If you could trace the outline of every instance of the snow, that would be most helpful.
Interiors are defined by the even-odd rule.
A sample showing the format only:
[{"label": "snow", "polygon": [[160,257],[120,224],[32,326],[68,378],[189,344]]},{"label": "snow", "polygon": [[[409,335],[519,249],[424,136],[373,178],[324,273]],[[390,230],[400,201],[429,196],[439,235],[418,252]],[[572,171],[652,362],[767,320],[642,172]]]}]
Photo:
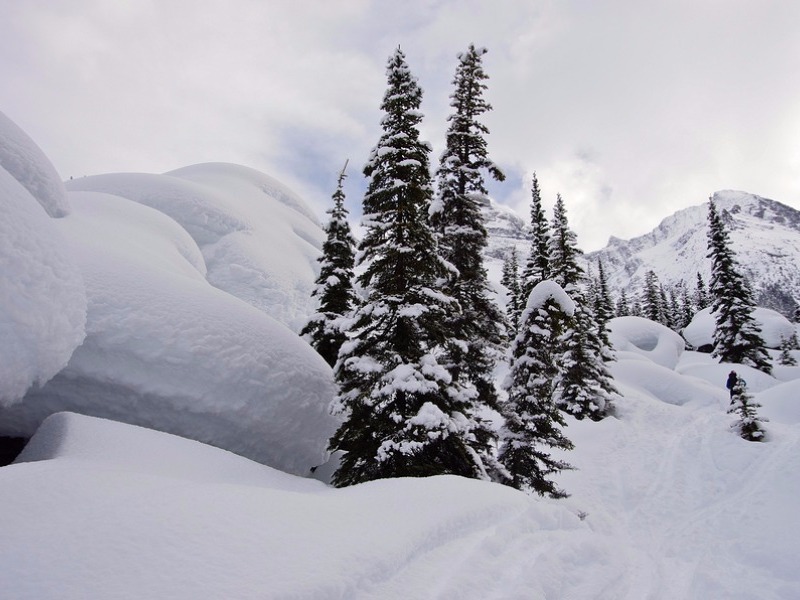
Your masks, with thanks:
[{"label": "snow", "polygon": [[0,167],[0,205],[2,209],[0,220],[0,408],[19,401],[30,387],[44,384],[65,366],[73,352],[84,339],[87,301],[81,275],[56,225],[57,221],[49,217],[39,202],[13,177],[4,169]]},{"label": "snow", "polygon": [[622,356],[626,353],[632,353],[640,355],[668,369],[673,369],[677,364],[684,350],[685,343],[681,336],[663,325],[641,317],[628,316],[611,319],[608,324],[609,330],[609,339],[614,350]]},{"label": "snow", "polygon": [[[559,284],[551,280],[544,280],[537,284],[532,290],[527,300],[526,311],[533,310],[542,307],[547,301],[552,299],[561,309],[567,316],[573,316],[575,309],[575,303],[563,289]],[[525,320],[523,316],[522,321]]]},{"label": "snow", "polygon": [[[761,331],[761,336],[767,348],[780,348],[782,337],[789,338],[796,329],[795,325],[778,312],[762,307],[756,307],[753,312],[753,317]],[[699,348],[705,345],[712,345],[715,326],[714,318],[710,307],[697,313],[690,324],[685,328],[683,334],[689,344],[695,348]]]},{"label": "snow", "polygon": [[73,213],[67,218],[55,221],[75,256],[84,277],[88,299],[87,337],[62,371],[40,389],[31,390],[21,402],[5,410],[0,421],[0,433],[29,437],[44,418],[57,411],[69,410],[156,428],[213,444],[292,473],[304,473],[325,460],[325,444],[338,423],[327,412],[334,393],[331,369],[307,344],[285,326],[241,300],[214,287],[205,280],[202,255],[191,237],[173,219],[147,206],[107,194],[72,192]]},{"label": "snow", "polygon": [[67,183],[67,190],[105,192],[127,198],[156,209],[172,217],[191,235],[202,252],[206,264],[208,281],[213,285],[245,301],[298,332],[316,309],[311,294],[318,271],[318,260],[325,234],[318,221],[302,200],[275,179],[249,168],[225,163],[209,163],[187,167],[162,175],[127,173],[101,175],[76,179]]},{"label": "snow", "polygon": [[62,217],[69,213],[70,209],[65,193],[64,186],[56,170],[44,153],[32,139],[0,110],[0,166],[23,186],[41,205],[50,217]]}]

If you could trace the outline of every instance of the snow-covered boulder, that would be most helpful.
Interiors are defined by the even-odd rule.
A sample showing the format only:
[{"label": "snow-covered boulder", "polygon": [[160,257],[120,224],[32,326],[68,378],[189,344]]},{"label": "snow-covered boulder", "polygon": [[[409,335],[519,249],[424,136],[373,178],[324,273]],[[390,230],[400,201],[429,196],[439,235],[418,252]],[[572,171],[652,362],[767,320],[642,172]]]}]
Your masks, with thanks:
[{"label": "snow-covered boulder", "polygon": [[69,213],[69,206],[62,181],[53,165],[36,143],[20,128],[4,114],[0,111],[0,166],[22,185],[42,206],[51,217],[62,217]]},{"label": "snow-covered boulder", "polygon": [[327,410],[334,393],[331,369],[309,346],[285,326],[241,300],[210,285],[204,278],[204,264],[198,247],[184,229],[163,213],[123,198],[97,193],[70,193],[74,213],[68,218],[56,221],[73,250],[84,275],[89,302],[86,340],[73,355],[67,367],[45,386],[28,394],[23,401],[5,412],[1,425],[6,434],[29,436],[47,415],[65,410],[109,418],[181,435],[226,449],[289,472],[304,473],[324,460],[327,441],[337,425]]},{"label": "snow-covered boulder", "polygon": [[202,251],[207,269],[207,278],[211,284],[241,299],[285,324],[295,331],[299,331],[316,308],[311,295],[318,270],[317,260],[325,233],[312,212],[299,197],[273,178],[250,168],[224,163],[209,163],[187,167],[162,175],[122,173],[80,178],[67,183],[67,190],[105,192],[124,197],[156,209],[170,216],[188,231]]},{"label": "snow-covered boulder", "polygon": [[0,168],[0,407],[18,401],[31,386],[42,385],[64,367],[75,349],[84,339],[87,301],[81,274],[69,253],[64,239],[56,226],[57,221],[49,217],[41,205],[21,183],[4,168]]},{"label": "snow-covered boulder", "polygon": [[[790,338],[797,328],[785,317],[776,311],[761,307],[756,307],[753,312],[753,317],[760,328],[762,338],[767,348],[780,348],[782,337]],[[713,345],[713,338],[715,327],[715,320],[710,307],[697,313],[691,322],[683,331],[684,338],[694,348]]]},{"label": "snow-covered boulder", "polygon": [[615,318],[609,321],[609,339],[615,351],[619,353],[631,352],[647,358],[653,362],[669,369],[674,369],[678,362],[685,347],[685,343],[679,334],[660,324],[641,317],[628,316]]}]

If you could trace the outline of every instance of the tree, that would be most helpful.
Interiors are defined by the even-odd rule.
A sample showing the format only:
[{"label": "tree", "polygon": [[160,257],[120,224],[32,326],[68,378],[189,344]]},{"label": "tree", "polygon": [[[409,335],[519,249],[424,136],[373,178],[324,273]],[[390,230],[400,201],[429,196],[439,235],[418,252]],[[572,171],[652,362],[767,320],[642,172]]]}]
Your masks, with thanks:
[{"label": "tree", "polygon": [[762,405],[754,402],[746,387],[746,383],[739,377],[733,387],[731,395],[731,405],[728,412],[738,415],[739,419],[733,426],[739,435],[744,439],[748,441],[764,441],[765,432],[761,424],[765,419],[760,418],[757,414],[757,408]]},{"label": "tree", "polygon": [[521,312],[521,295],[518,258],[516,248],[512,247],[510,253],[504,258],[502,272],[501,283],[508,291],[508,302],[506,308],[507,319],[511,330],[516,331]]},{"label": "tree", "polygon": [[493,373],[506,343],[502,312],[492,299],[483,257],[488,236],[481,206],[489,201],[483,172],[500,181],[505,179],[504,173],[489,159],[485,136],[490,132],[479,119],[493,107],[483,99],[487,76],[483,70],[482,59],[487,50],[470,45],[467,51],[458,55],[459,62],[453,82],[454,90],[450,98],[453,112],[448,118],[449,124],[446,134],[446,147],[441,157],[437,175],[438,191],[436,201],[431,210],[431,221],[438,236],[440,253],[446,262],[453,267],[446,280],[445,290],[458,304],[461,310],[448,312],[444,324],[449,337],[445,362],[452,377],[466,387],[473,386],[479,395],[472,403],[476,414],[482,412],[482,405],[496,407],[497,399]]},{"label": "tree", "polygon": [[363,171],[369,182],[363,201],[364,236],[359,246],[359,261],[366,267],[358,280],[367,292],[366,302],[356,310],[348,339],[342,347],[335,370],[339,391],[333,408],[345,418],[328,444],[332,450],[344,451],[340,465],[333,477],[334,486],[342,486],[386,477],[435,475],[447,473],[473,477],[487,477],[479,453],[473,448],[475,424],[466,413],[476,390],[461,388],[439,361],[446,338],[445,315],[459,307],[436,286],[448,269],[439,256],[436,241],[427,219],[432,193],[429,163],[430,146],[419,138],[421,90],[407,65],[403,52],[398,48],[388,61],[387,74],[388,86],[381,105],[383,132]]},{"label": "tree", "polygon": [[620,291],[620,295],[616,307],[616,316],[619,317],[626,316],[630,316],[632,313],[629,303],[626,290],[624,288]]},{"label": "tree", "polygon": [[325,228],[326,238],[322,248],[322,256],[318,259],[321,264],[320,273],[316,280],[316,286],[311,295],[319,298],[319,307],[317,313],[312,316],[301,332],[310,343],[332,368],[335,365],[340,348],[347,337],[342,328],[342,318],[351,313],[358,303],[358,299],[353,287],[353,274],[355,250],[356,245],[347,218],[348,212],[344,205],[345,195],[343,189],[346,165],[339,176],[337,188],[333,196],[334,205],[328,212],[330,218]]},{"label": "tree", "polygon": [[727,230],[713,200],[709,198],[708,227],[708,256],[712,262],[712,271],[710,289],[712,311],[715,317],[714,348],[712,355],[719,358],[721,362],[747,364],[767,373],[771,373],[771,367],[766,349],[757,324],[752,314],[755,307],[750,288],[740,271],[729,241]]},{"label": "tree", "polygon": [[599,323],[606,324],[614,315],[615,310],[613,301],[609,289],[602,260],[598,259],[598,273],[595,298],[594,307],[594,313]]},{"label": "tree", "polygon": [[506,470],[505,483],[516,488],[556,498],[567,497],[566,493],[558,487],[547,477],[562,470],[572,468],[568,463],[553,458],[547,451],[551,448],[570,450],[574,445],[563,435],[564,419],[556,404],[555,396],[560,374],[559,367],[560,349],[568,320],[574,315],[575,305],[562,288],[552,281],[544,280],[532,290],[521,318],[520,330],[511,347],[512,362],[510,371],[504,385],[508,392],[508,398],[501,410],[506,419],[498,458]]},{"label": "tree", "polygon": [[663,321],[662,316],[663,304],[660,291],[661,287],[656,274],[653,270],[648,270],[645,274],[645,278],[641,298],[642,311],[644,317],[653,321],[660,323]]},{"label": "tree", "polygon": [[531,232],[531,243],[529,256],[522,273],[521,291],[524,304],[532,290],[539,282],[551,277],[551,243],[549,226],[541,201],[541,194],[536,173],[534,172],[532,176],[530,216]]},{"label": "tree", "polygon": [[552,222],[552,234],[550,240],[550,277],[555,281],[568,293],[574,292],[577,288],[584,275],[583,270],[578,263],[577,257],[583,252],[577,247],[577,236],[569,227],[565,205],[560,194],[557,195]]},{"label": "tree", "polygon": [[697,271],[697,279],[694,297],[695,310],[698,312],[710,306],[710,301],[705,282],[701,274]]},{"label": "tree", "polygon": [[798,342],[797,333],[793,332],[791,336],[788,337],[781,335],[780,353],[778,361],[780,365],[787,366],[797,366],[797,361],[791,351],[798,349]]}]

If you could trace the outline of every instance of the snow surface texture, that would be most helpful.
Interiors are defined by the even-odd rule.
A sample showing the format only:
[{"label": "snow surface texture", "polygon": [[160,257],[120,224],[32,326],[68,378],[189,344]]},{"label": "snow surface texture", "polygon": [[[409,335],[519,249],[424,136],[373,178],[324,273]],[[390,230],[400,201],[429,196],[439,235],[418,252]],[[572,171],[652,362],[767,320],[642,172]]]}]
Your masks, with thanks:
[{"label": "snow surface texture", "polygon": [[[0,168],[0,408],[18,402],[30,387],[42,385],[64,367],[75,349],[84,340],[87,302],[82,278],[77,266],[67,250],[62,236],[56,227],[57,221],[49,217],[39,202],[5,168]],[[3,144],[0,130],[0,149]],[[0,127],[7,128],[1,120]]]},{"label": "snow surface texture", "polygon": [[311,295],[318,270],[317,259],[320,255],[324,232],[316,218],[301,199],[273,178],[243,166],[221,163],[209,163],[184,168],[162,175],[122,173],[87,177],[69,181],[66,189],[112,193],[152,207],[170,216],[187,230],[202,251],[207,269],[207,278],[211,284],[247,302],[299,332],[316,307]]},{"label": "snow surface texture", "polygon": [[631,316],[611,319],[608,324],[609,330],[609,340],[620,357],[624,356],[628,353],[638,354],[668,369],[673,369],[677,364],[684,350],[685,342],[679,334],[662,325],[644,318]]},{"label": "snow surface texture", "polygon": [[29,436],[47,415],[64,409],[139,424],[204,441],[294,473],[304,473],[324,460],[326,443],[337,424],[327,411],[334,392],[330,368],[308,345],[283,325],[243,301],[212,286],[203,277],[205,269],[201,253],[187,232],[163,213],[120,197],[88,192],[70,194],[74,211],[70,217],[56,221],[83,271],[89,303],[86,341],[76,350],[66,368],[41,389],[31,391],[22,402],[0,413],[0,434]]},{"label": "snow surface texture", "polygon": [[53,165],[34,141],[1,111],[0,114],[0,166],[19,182],[42,206],[51,217],[62,217],[69,213],[69,206],[62,181]]},{"label": "snow surface texture", "polygon": [[[566,500],[539,499],[500,485],[449,476],[376,481],[344,489],[331,489],[316,481],[291,476],[189,440],[100,419],[61,413],[48,418],[15,464],[0,469],[0,590],[14,600],[76,600],[86,598],[209,598],[384,599],[389,598],[670,600],[742,599],[793,600],[800,597],[800,578],[795,563],[800,551],[800,521],[793,516],[800,487],[800,428],[794,388],[779,385],[756,397],[770,412],[769,444],[747,443],[731,432],[724,381],[700,388],[720,403],[678,406],[632,390],[623,376],[616,382],[624,394],[617,404],[618,417],[598,422],[568,420],[567,433],[577,446],[567,457],[578,469],[561,475],[559,481],[572,495]],[[687,351],[688,363],[705,358]]]},{"label": "snow surface texture", "polygon": [[[770,309],[760,307],[756,307],[752,315],[760,330],[761,337],[768,348],[781,348],[782,338],[789,339],[797,329],[795,325],[779,313]],[[686,340],[692,347],[697,348],[707,345],[712,345],[715,326],[715,320],[710,307],[697,313],[690,324],[683,331]]]}]

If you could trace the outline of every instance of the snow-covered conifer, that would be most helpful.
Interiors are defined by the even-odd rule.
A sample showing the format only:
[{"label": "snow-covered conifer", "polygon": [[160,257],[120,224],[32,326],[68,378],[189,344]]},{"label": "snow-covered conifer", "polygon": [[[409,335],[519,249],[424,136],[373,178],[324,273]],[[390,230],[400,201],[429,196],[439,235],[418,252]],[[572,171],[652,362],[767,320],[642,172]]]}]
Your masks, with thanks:
[{"label": "snow-covered conifer", "polygon": [[[529,255],[521,276],[521,295],[523,299],[522,304],[526,301],[531,291],[538,283],[551,277],[551,249],[550,228],[542,205],[541,192],[535,171],[532,176],[530,216],[531,236],[531,243]],[[521,310],[525,306],[520,306]]]},{"label": "snow-covered conifer", "polygon": [[739,435],[744,439],[750,441],[764,441],[765,432],[761,424],[765,419],[759,417],[756,409],[762,405],[754,402],[747,389],[745,382],[739,377],[733,387],[731,395],[731,405],[728,412],[736,414],[740,419],[733,425]]},{"label": "snow-covered conifer", "polygon": [[626,290],[623,288],[620,293],[616,306],[616,314],[615,316],[619,317],[626,316],[630,316],[632,313]]},{"label": "snow-covered conifer", "polygon": [[550,244],[550,277],[569,293],[574,292],[583,278],[584,273],[578,262],[578,256],[583,253],[577,246],[577,239],[576,235],[569,226],[565,205],[562,196],[558,193],[552,221]]},{"label": "snow-covered conifer", "polygon": [[598,260],[598,274],[596,288],[596,292],[594,300],[594,314],[599,323],[607,323],[614,315],[615,310],[613,301],[609,289],[602,260]]},{"label": "snow-covered conifer", "polygon": [[696,313],[710,306],[710,300],[705,282],[701,274],[697,271],[697,276],[696,287],[694,295],[694,302]]},{"label": "snow-covered conifer", "polygon": [[715,317],[714,345],[713,356],[719,358],[721,362],[747,364],[767,373],[771,373],[771,367],[766,349],[757,324],[752,314],[755,306],[751,290],[745,279],[741,273],[733,251],[730,247],[728,233],[712,199],[710,199],[708,217],[708,256],[712,262],[712,273],[710,287],[710,294],[712,301],[712,311]]},{"label": "snow-covered conifer", "polygon": [[787,337],[781,335],[780,353],[778,361],[780,365],[787,366],[797,366],[797,361],[791,351],[798,349],[798,340],[796,332],[793,332],[791,336]]},{"label": "snow-covered conifer", "polygon": [[448,311],[443,322],[449,338],[444,361],[452,377],[466,387],[473,386],[479,395],[472,402],[471,414],[483,412],[482,406],[496,406],[497,400],[493,372],[507,342],[502,312],[492,298],[483,256],[488,236],[481,206],[488,202],[488,192],[485,185],[484,172],[502,182],[505,178],[501,170],[489,159],[486,140],[488,128],[478,119],[493,108],[483,97],[488,77],[483,68],[482,59],[487,50],[470,45],[466,52],[461,53],[453,82],[454,88],[451,98],[452,113],[448,118],[449,124],[445,139],[446,145],[437,172],[437,196],[431,211],[431,220],[438,237],[440,254],[452,268],[443,288],[458,304],[460,310]]},{"label": "snow-covered conifer", "polygon": [[660,291],[661,289],[657,276],[653,270],[648,270],[645,274],[644,286],[642,290],[641,301],[642,309],[644,317],[656,322],[661,323],[663,319],[662,315],[663,305]]},{"label": "snow-covered conifer", "polygon": [[398,48],[389,60],[387,70],[388,87],[381,106],[383,132],[363,171],[370,181],[363,201],[363,226],[366,232],[359,246],[358,263],[367,266],[358,279],[367,292],[367,301],[356,310],[348,340],[343,344],[334,372],[340,389],[333,408],[345,417],[342,424],[329,442],[330,449],[344,451],[339,468],[333,475],[333,484],[341,486],[387,477],[451,474],[487,478],[480,453],[476,451],[475,423],[468,413],[477,392],[456,382],[439,360],[446,335],[444,328],[446,313],[458,310],[458,305],[437,287],[448,268],[439,256],[435,237],[427,221],[432,194],[429,164],[430,146],[419,139],[421,89],[408,68],[403,52]]},{"label": "snow-covered conifer", "polygon": [[574,315],[575,305],[565,291],[553,281],[545,280],[533,288],[521,318],[520,330],[511,347],[512,362],[510,371],[504,385],[508,392],[508,398],[501,408],[506,419],[498,458],[507,471],[505,483],[518,489],[534,491],[538,494],[558,498],[567,496],[547,477],[562,470],[571,468],[568,463],[553,458],[549,453],[550,448],[570,449],[574,446],[563,434],[564,418],[557,406],[555,396],[560,374],[558,362],[562,358],[559,349],[562,344],[567,322]]},{"label": "snow-covered conifer", "polygon": [[518,257],[516,248],[512,247],[511,252],[504,258],[502,272],[501,283],[508,291],[508,302],[506,308],[507,320],[509,324],[511,331],[516,331],[517,326],[521,312],[521,294]]},{"label": "snow-covered conifer", "polygon": [[311,317],[301,333],[317,351],[332,367],[336,363],[339,350],[346,337],[342,327],[342,317],[351,313],[357,304],[358,299],[353,287],[353,274],[355,250],[356,245],[347,218],[348,212],[344,205],[343,181],[346,176],[344,168],[339,176],[337,188],[332,197],[334,205],[328,212],[330,218],[325,228],[327,236],[322,248],[323,253],[319,260],[321,264],[320,271],[312,296],[319,297],[319,310]]}]

